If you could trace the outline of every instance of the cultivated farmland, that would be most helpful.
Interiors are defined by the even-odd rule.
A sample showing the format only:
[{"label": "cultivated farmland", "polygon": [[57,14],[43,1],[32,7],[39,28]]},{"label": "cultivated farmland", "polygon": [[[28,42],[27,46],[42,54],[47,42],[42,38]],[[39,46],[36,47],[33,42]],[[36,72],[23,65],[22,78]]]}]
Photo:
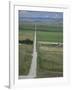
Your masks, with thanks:
[{"label": "cultivated farmland", "polygon": [[46,26],[45,24],[44,28],[45,27],[44,29],[42,25],[41,29],[38,25],[39,28],[37,28],[37,50],[38,54],[37,61],[37,76],[38,78],[43,77],[41,78],[46,77],[62,77],[63,75],[63,27],[61,25],[58,27],[54,25],[53,27],[52,25],[48,26],[50,25]]},{"label": "cultivated farmland", "polygon": [[[33,29],[32,24],[30,24],[30,28],[28,24],[27,25],[26,24],[21,24],[21,25],[19,25],[19,75],[28,75],[30,69],[30,66],[31,66],[31,61],[32,61],[32,53],[33,53],[33,35],[34,35],[34,31],[31,30]],[[31,29],[30,29],[31,28]]]},{"label": "cultivated farmland", "polygon": [[[52,77],[62,77],[63,75],[63,26],[61,25],[59,26],[58,24],[58,28],[56,25],[51,26],[53,25],[43,24],[43,22],[41,26],[41,23],[36,23],[36,30],[37,44],[36,42],[37,47],[36,45],[37,51],[37,76],[35,77],[39,78]],[[19,27],[19,75],[28,75],[30,68],[32,60],[33,48],[33,44],[34,36],[35,28],[33,23],[22,23],[24,24],[20,24]]]}]

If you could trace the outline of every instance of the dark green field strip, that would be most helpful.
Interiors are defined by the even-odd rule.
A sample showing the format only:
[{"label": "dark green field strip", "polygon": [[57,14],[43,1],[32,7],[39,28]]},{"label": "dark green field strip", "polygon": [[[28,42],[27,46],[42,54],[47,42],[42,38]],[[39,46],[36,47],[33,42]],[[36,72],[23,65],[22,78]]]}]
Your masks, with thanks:
[{"label": "dark green field strip", "polygon": [[37,40],[40,41],[55,42],[63,42],[63,33],[61,32],[50,32],[38,31],[37,34]]},{"label": "dark green field strip", "polygon": [[35,25],[33,24],[22,24],[20,25],[19,26],[19,30],[23,31],[22,30],[24,31],[25,30],[31,31],[34,31],[35,27]]},{"label": "dark green field strip", "polygon": [[45,25],[41,25],[39,26],[38,24],[37,29],[38,31],[42,31],[55,32],[62,32],[63,31],[63,27],[61,26],[51,26],[47,25],[49,26]]},{"label": "dark green field strip", "polygon": [[[63,25],[60,24],[56,25],[58,24],[54,25],[56,24],[52,25],[54,24],[48,25],[50,24],[44,24],[36,23],[36,27],[37,31],[42,31],[55,32],[63,32]],[[24,23],[19,25],[19,30],[34,30],[35,28],[35,23]]]}]

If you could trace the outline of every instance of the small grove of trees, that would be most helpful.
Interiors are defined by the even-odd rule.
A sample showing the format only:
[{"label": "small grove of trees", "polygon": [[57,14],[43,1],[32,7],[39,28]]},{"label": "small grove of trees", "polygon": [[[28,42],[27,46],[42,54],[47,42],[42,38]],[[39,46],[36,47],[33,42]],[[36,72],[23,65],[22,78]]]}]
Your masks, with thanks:
[{"label": "small grove of trees", "polygon": [[26,40],[19,40],[19,43],[22,44],[33,44],[33,41],[29,39],[24,39]]}]

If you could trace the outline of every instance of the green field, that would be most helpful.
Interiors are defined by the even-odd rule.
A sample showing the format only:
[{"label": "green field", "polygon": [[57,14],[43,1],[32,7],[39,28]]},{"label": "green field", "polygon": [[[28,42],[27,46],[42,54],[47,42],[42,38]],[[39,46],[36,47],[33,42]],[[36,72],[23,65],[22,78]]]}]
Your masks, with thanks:
[{"label": "green field", "polygon": [[63,76],[63,57],[62,53],[63,55],[63,51],[62,47],[48,46],[44,46],[40,45],[38,49],[38,55],[37,59],[38,57],[37,62],[37,76],[38,78],[43,77],[41,78],[46,77],[59,77]]},{"label": "green field", "polygon": [[48,23],[42,24],[40,23],[36,25],[37,27],[38,32],[39,31],[43,31],[46,32],[44,31],[53,32],[63,32],[63,29],[62,31],[63,27],[62,24],[55,24],[57,23],[53,24],[55,23],[51,24],[46,24]]},{"label": "green field", "polygon": [[34,36],[34,31],[28,30],[20,30],[19,33],[19,40],[23,40],[28,39],[33,40]]},{"label": "green field", "polygon": [[53,42],[63,42],[63,34],[62,36],[63,32],[51,32],[45,31],[47,32],[42,31],[38,31],[37,34],[37,40],[40,41]]},{"label": "green field", "polygon": [[[53,24],[53,25],[44,24],[40,24],[40,23],[36,25],[37,31],[37,40],[51,42],[63,42],[63,27],[60,23],[60,26],[59,24],[57,28],[57,26]],[[31,23],[23,23],[25,24],[21,24],[19,28],[21,31],[20,33],[22,33],[22,31],[26,33],[27,32],[30,32],[35,30],[35,27],[33,23],[29,24]],[[30,34],[31,33],[29,33],[29,34]]]},{"label": "green field", "polygon": [[36,25],[38,26],[37,29],[37,56],[38,54],[37,59],[37,76],[38,78],[51,77],[62,77],[63,75],[63,45],[53,44],[51,43],[63,43],[63,26],[61,25],[59,26],[58,24],[58,27],[54,25],[47,25],[49,26],[45,25]]},{"label": "green field", "polygon": [[[28,75],[30,69],[32,58],[33,48],[33,44],[21,43],[19,43],[19,75]],[[22,41],[28,39],[33,41],[33,33],[35,32],[28,30],[19,30],[19,41]]]},{"label": "green field", "polygon": [[[63,45],[61,46],[59,45],[50,43],[50,42],[57,43],[63,43],[63,27],[60,23],[60,27],[59,24],[57,28],[56,25],[49,25],[45,24],[47,25],[43,24],[45,25],[42,24],[42,25],[38,23],[36,29],[37,27],[36,33],[37,31],[37,77],[39,78],[44,77],[42,78],[47,77],[62,77],[63,75]],[[19,75],[28,75],[30,69],[32,57],[33,45],[34,44],[26,44],[22,43],[24,44],[19,43]],[[34,33],[35,27],[33,23],[23,23],[25,24],[20,24],[19,29],[19,40],[22,41],[28,39],[32,41],[33,41],[34,37]]]},{"label": "green field", "polygon": [[29,46],[25,45],[19,45],[19,75],[27,75],[29,72],[30,67],[32,58],[32,45],[27,45]]}]

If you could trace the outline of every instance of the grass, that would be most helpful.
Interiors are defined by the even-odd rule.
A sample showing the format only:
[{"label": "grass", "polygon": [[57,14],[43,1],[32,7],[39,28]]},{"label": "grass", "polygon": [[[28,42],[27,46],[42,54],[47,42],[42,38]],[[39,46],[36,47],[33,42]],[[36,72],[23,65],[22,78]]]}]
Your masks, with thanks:
[{"label": "grass", "polygon": [[19,40],[23,40],[28,39],[33,40],[33,36],[35,35],[33,35],[34,33],[35,32],[28,30],[20,30],[19,33]]},{"label": "grass", "polygon": [[[63,76],[63,54],[62,47],[57,47],[59,48],[55,47],[51,46],[53,47],[41,46],[40,46],[38,50],[38,54],[37,65],[37,76],[38,78],[43,77],[41,78],[48,77],[59,77]],[[40,48],[41,47],[43,48]]]},{"label": "grass", "polygon": [[41,24],[43,25],[38,24],[37,27],[38,32],[39,31],[43,31],[46,32],[44,31],[53,32],[62,32],[63,30],[63,26],[61,25],[54,24],[56,25],[50,24],[52,25],[46,24]]},{"label": "grass", "polygon": [[[53,32],[58,32],[56,31],[61,32],[63,31],[63,24],[60,24],[56,23],[58,24],[54,23],[51,24],[47,23],[42,23],[36,22],[36,25],[37,31],[46,31],[50,32],[48,31]],[[31,23],[25,22],[20,24],[19,25],[19,30],[24,30],[22,31],[27,30],[29,31],[30,30],[34,31],[35,25],[34,23],[30,22]]]},{"label": "grass", "polygon": [[[37,56],[38,54],[37,59],[37,77],[39,78],[43,77],[41,78],[48,77],[62,77],[63,75],[63,48],[62,46],[60,47],[56,45],[51,45],[46,43],[47,42],[58,42],[63,43],[63,28],[61,24],[59,27],[59,24],[57,29],[57,26],[53,25],[50,25],[50,26],[46,24],[47,25],[42,25],[38,24],[37,27]],[[32,57],[33,45],[21,44],[19,44],[19,75],[28,75],[30,69]],[[23,40],[28,39],[33,40],[34,34],[34,25],[32,22],[31,24],[29,23],[30,24],[25,23],[27,24],[23,23],[25,24],[20,24],[19,29],[19,40]],[[38,42],[41,42],[39,41],[43,42],[44,43],[43,44]],[[44,44],[45,41],[46,44]]]},{"label": "grass", "polygon": [[[57,24],[53,25],[43,24],[41,24],[40,23],[36,25],[37,35],[37,40],[40,41],[38,40],[42,41],[55,42],[63,42],[63,27],[60,23],[57,27]],[[19,25],[20,33],[20,39],[22,37],[23,38],[27,37],[30,38],[32,33],[30,32],[33,32],[35,30],[35,26],[34,23],[24,23]],[[25,34],[27,36],[23,36],[22,33],[22,32],[26,33],[29,32],[29,35]]]},{"label": "grass", "polygon": [[27,75],[29,72],[30,67],[31,63],[32,55],[32,45],[27,45],[29,46],[25,45],[19,45],[19,75]]},{"label": "grass", "polygon": [[23,24],[19,24],[19,30],[28,31],[26,30],[30,31],[34,31],[34,23],[21,23]]},{"label": "grass", "polygon": [[38,31],[37,34],[37,40],[40,41],[53,42],[63,42],[63,33],[61,32],[49,32],[45,31],[47,32],[42,31]]},{"label": "grass", "polygon": [[[32,59],[33,45],[34,44],[29,45],[31,44],[19,44],[19,75],[28,75],[30,68]],[[20,30],[19,33],[19,40],[23,40],[28,39],[33,40],[33,31],[27,30],[28,31],[24,30]]]},{"label": "grass", "polygon": [[[38,54],[37,59],[37,76],[38,78],[53,77],[62,77],[63,75],[63,46],[58,46],[58,44],[52,44],[53,43],[59,43],[57,42],[62,43],[63,43],[63,28],[61,27],[62,28],[58,28],[58,32],[57,29],[55,26],[53,27],[54,26],[43,29],[45,30],[41,29],[37,30],[37,56]],[[43,28],[42,26],[41,28]],[[51,45],[50,43],[51,42]]]}]

